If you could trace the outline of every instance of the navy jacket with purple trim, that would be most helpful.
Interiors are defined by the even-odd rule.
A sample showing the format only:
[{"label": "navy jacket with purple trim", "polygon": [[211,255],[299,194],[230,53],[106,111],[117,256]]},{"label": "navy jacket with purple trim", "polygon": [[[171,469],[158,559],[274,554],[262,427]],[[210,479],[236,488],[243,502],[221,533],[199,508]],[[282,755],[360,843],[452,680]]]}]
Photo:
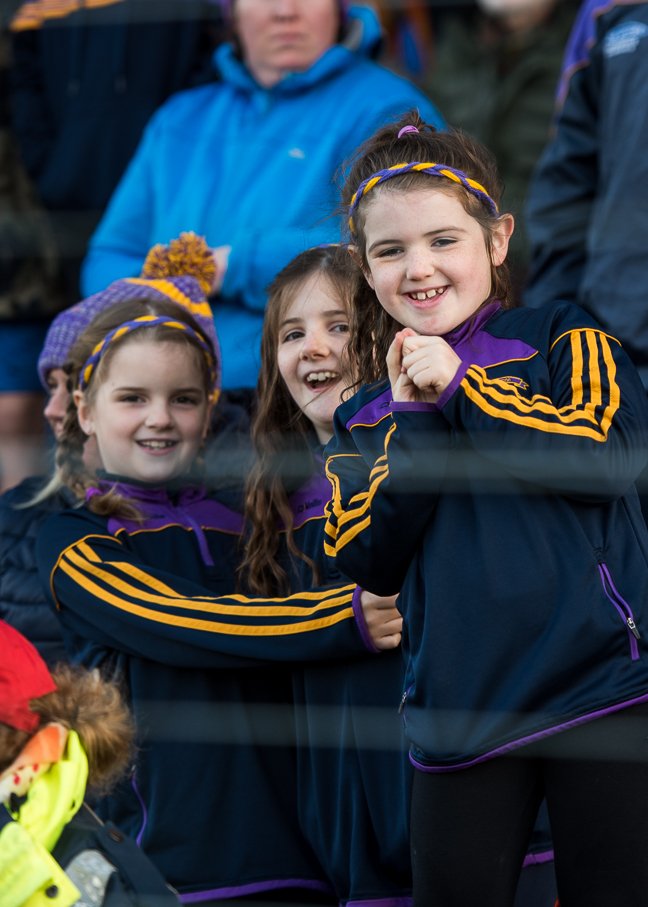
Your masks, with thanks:
[{"label": "navy jacket with purple trim", "polygon": [[327,510],[326,549],[346,576],[383,595],[398,591],[405,624],[403,643],[407,664],[402,703],[412,762],[419,767],[440,771],[462,768],[578,723],[648,699],[648,534],[633,484],[648,458],[648,411],[640,378],[616,339],[605,333],[582,309],[564,302],[538,310],[502,310],[494,302],[446,338],[463,361],[458,374],[436,405],[392,403],[388,382],[366,387],[336,410],[334,439],[327,449],[327,472],[334,492]]},{"label": "navy jacket with purple trim", "polygon": [[328,890],[323,873],[297,823],[291,661],[366,653],[367,648],[354,617],[355,585],[345,582],[272,601],[235,594],[241,518],[196,487],[177,492],[132,483],[124,489],[143,511],[144,523],[103,518],[83,507],[55,515],[45,522],[38,539],[38,563],[60,615],[67,649],[72,659],[124,678],[139,732],[136,766],[131,781],[102,803],[102,814],[135,838],[182,897],[201,894],[218,900],[281,888]]}]

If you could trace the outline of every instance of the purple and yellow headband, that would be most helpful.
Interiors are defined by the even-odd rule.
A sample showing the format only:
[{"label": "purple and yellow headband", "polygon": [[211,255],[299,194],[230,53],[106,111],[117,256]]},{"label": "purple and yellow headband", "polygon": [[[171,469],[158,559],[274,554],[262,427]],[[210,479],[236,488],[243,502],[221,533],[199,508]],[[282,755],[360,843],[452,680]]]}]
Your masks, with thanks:
[{"label": "purple and yellow headband", "polygon": [[214,355],[208,343],[202,335],[187,324],[166,316],[145,315],[123,323],[109,331],[106,335],[94,348],[80,371],[78,383],[80,390],[85,391],[100,360],[112,342],[137,329],[161,326],[177,329],[184,332],[189,336],[193,338],[203,352],[207,361],[212,389],[211,398],[214,402],[218,394],[216,387],[217,376]]},{"label": "purple and yellow headband", "polygon": [[[464,172],[448,165],[438,163],[413,161],[396,164],[386,169],[378,171],[361,182],[350,202],[348,223],[351,233],[356,234],[353,223],[354,215],[360,203],[367,193],[377,185],[397,176],[413,171],[425,173],[431,176],[444,177],[463,186],[467,191],[480,200],[495,218],[499,215],[498,207],[487,191],[481,184],[467,176]],[[415,127],[406,127],[399,134],[399,138],[404,131],[415,130]]]}]

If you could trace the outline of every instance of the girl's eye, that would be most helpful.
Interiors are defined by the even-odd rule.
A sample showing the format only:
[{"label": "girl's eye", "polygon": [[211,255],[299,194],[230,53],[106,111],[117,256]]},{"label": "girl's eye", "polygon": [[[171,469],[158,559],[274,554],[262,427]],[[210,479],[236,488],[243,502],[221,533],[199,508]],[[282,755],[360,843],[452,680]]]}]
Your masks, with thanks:
[{"label": "girl's eye", "polygon": [[349,323],[344,322],[333,325],[331,329],[334,332],[345,333],[349,333]]},{"label": "girl's eye", "polygon": [[385,258],[392,257],[400,253],[403,250],[399,247],[389,247],[391,248],[386,248],[380,251],[377,256],[379,258]]},{"label": "girl's eye", "polygon": [[175,398],[175,403],[186,406],[195,406],[199,405],[200,401],[197,396],[191,395],[181,395]]},{"label": "girl's eye", "polygon": [[436,237],[432,244],[433,247],[443,247],[453,245],[456,241],[455,239],[447,237]]},{"label": "girl's eye", "polygon": [[132,393],[134,394],[124,394],[119,398],[120,402],[129,403],[140,403],[143,399],[141,395]]},{"label": "girl's eye", "polygon": [[282,342],[288,342],[299,339],[303,336],[303,331],[297,330],[293,330],[284,335]]}]

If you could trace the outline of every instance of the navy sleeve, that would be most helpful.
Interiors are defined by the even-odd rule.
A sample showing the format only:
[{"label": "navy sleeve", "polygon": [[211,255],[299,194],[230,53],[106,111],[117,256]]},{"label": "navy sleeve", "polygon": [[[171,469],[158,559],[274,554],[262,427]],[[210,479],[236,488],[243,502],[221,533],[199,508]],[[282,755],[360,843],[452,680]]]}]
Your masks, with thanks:
[{"label": "navy sleeve", "polygon": [[648,457],[648,404],[638,374],[617,340],[598,328],[574,327],[573,319],[566,319],[562,325],[556,322],[546,364],[550,382],[549,393],[527,396],[517,387],[504,379],[488,377],[487,369],[474,365],[468,367],[457,389],[441,408],[455,432],[466,436],[473,451],[518,478],[551,491],[595,502],[612,500],[625,494],[641,472]]},{"label": "navy sleeve", "polygon": [[332,498],[328,505],[325,532],[325,553],[334,557],[340,570],[364,588],[376,594],[389,595],[398,593],[427,523],[435,507],[439,488],[444,478],[450,443],[450,430],[442,415],[430,406],[396,406],[385,434],[383,452],[373,463],[368,463],[356,447],[353,434],[364,429],[347,429],[337,411],[334,439],[327,449],[327,474],[332,486]]},{"label": "navy sleeve", "polygon": [[332,587],[309,589],[284,598],[253,598],[237,593],[217,595],[190,579],[144,563],[115,536],[97,531],[98,526],[81,511],[68,511],[50,518],[39,533],[37,554],[42,581],[47,585],[66,631],[126,653],[181,667],[243,666],[246,660],[256,659],[267,662],[333,658],[368,652],[354,612],[358,597],[354,584],[345,583]]}]

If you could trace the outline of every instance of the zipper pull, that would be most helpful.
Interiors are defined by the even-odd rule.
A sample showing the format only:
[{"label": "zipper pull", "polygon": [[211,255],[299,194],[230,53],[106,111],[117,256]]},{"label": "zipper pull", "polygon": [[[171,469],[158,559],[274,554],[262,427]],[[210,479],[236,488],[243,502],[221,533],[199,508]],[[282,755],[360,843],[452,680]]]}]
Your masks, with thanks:
[{"label": "zipper pull", "polygon": [[398,709],[398,715],[402,714],[406,701],[408,693],[408,692],[409,691],[405,690],[402,695]]},{"label": "zipper pull", "polygon": [[640,639],[641,637],[637,627],[633,618],[629,617],[625,620],[630,630],[636,639]]}]

